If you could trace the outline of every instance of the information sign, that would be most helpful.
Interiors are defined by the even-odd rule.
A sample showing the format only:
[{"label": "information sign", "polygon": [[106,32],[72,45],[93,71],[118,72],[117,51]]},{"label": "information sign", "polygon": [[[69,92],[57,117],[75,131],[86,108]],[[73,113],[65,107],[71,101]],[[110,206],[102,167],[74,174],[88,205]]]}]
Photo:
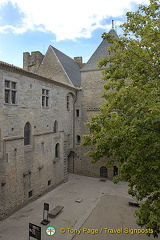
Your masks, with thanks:
[{"label": "information sign", "polygon": [[34,224],[30,223],[29,224],[29,240],[31,236],[32,237],[38,240],[41,240],[41,227],[38,226]]}]

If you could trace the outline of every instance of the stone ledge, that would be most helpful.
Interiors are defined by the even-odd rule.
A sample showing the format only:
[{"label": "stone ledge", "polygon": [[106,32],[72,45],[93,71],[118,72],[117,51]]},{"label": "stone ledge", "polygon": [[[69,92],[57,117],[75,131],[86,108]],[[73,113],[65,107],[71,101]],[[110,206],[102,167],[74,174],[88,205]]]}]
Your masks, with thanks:
[{"label": "stone ledge", "polygon": [[22,136],[15,136],[11,137],[3,138],[4,141],[10,141],[15,140],[24,139],[24,137]]},{"label": "stone ledge", "polygon": [[44,132],[35,134],[32,136],[37,136],[49,134],[56,133],[53,131],[47,131],[49,132]]}]

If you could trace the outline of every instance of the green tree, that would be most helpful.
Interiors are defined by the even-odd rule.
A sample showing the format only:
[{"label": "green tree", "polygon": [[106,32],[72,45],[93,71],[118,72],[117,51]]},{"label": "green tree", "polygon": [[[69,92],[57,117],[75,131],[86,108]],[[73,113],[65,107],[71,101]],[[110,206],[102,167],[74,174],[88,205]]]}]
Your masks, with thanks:
[{"label": "green tree", "polygon": [[160,203],[159,199],[160,195],[160,70],[159,66],[160,52],[160,22],[159,1],[151,0],[149,6],[140,5],[136,12],[128,12],[126,15],[126,22],[121,26],[124,32],[123,36],[117,39],[111,34],[105,33],[101,36],[112,44],[109,50],[113,53],[108,56],[103,58],[99,63],[99,67],[108,66],[104,72],[104,80],[106,81],[102,95],[105,100],[104,104],[100,107],[100,114],[92,116],[91,122],[86,123],[90,132],[89,136],[84,134],[82,144],[85,146],[94,146],[94,150],[86,152],[92,159],[93,163],[106,156],[106,162],[108,166],[112,166],[114,162],[118,162],[118,166],[120,170],[120,174],[116,177],[115,182],[123,179],[129,182],[129,193],[138,200],[143,202],[135,214],[137,218],[137,224],[147,228],[153,229],[153,236],[157,238],[160,231]]}]

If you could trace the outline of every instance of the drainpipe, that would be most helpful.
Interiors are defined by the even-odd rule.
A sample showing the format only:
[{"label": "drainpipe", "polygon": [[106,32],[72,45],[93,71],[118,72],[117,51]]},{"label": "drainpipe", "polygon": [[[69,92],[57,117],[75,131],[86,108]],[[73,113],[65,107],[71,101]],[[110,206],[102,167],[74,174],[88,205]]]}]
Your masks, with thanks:
[{"label": "drainpipe", "polygon": [[76,94],[73,100],[74,100],[73,103],[73,150],[75,147],[75,104],[77,100],[77,92],[76,90]]},{"label": "drainpipe", "polygon": [[[77,92],[76,90],[76,94],[73,100],[73,151],[75,148],[75,104],[77,100]],[[73,154],[73,173],[74,175],[74,171],[75,163],[74,165],[75,154]]]},{"label": "drainpipe", "polygon": [[2,143],[3,154],[3,158],[7,157],[6,156],[6,141],[4,139]]}]

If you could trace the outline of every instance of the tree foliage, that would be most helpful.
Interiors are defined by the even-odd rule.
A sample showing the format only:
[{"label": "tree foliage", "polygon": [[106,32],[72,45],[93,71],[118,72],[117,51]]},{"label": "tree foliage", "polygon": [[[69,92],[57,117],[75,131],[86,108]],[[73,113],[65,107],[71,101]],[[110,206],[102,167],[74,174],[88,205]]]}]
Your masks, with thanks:
[{"label": "tree foliage", "polygon": [[149,6],[140,5],[136,12],[130,12],[126,13],[127,21],[121,26],[125,35],[117,39],[111,34],[104,33],[102,37],[113,44],[108,50],[113,53],[99,61],[99,67],[108,66],[104,71],[104,80],[106,81],[102,95],[105,100],[104,104],[100,107],[100,114],[92,116],[91,122],[86,123],[91,134],[83,136],[83,145],[88,146],[94,145],[95,149],[86,153],[92,158],[92,162],[97,162],[101,157],[106,157],[108,166],[112,166],[115,161],[118,162],[120,173],[116,179],[117,181],[123,179],[129,182],[129,193],[138,200],[144,200],[140,208],[136,211],[137,221],[138,225],[153,229],[153,234],[156,238],[160,231],[160,203],[159,199],[160,195],[160,70],[159,66],[160,54],[160,22],[159,1],[151,0]]}]

